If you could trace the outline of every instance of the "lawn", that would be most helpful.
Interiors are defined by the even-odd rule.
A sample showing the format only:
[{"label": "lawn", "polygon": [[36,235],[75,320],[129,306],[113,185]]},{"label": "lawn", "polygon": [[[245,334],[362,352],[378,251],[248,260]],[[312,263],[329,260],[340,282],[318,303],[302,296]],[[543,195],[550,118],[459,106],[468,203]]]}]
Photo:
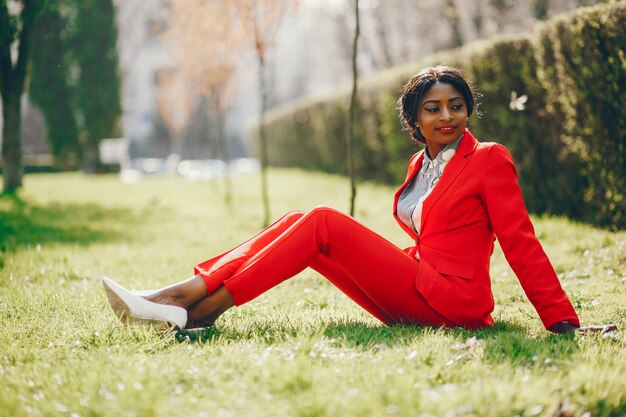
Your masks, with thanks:
[{"label": "lawn", "polygon": [[[474,332],[462,330],[381,325],[313,271],[308,270],[244,306],[229,311],[205,334],[168,336],[151,327],[121,325],[108,307],[99,277],[107,275],[132,288],[153,288],[191,276],[193,265],[240,242],[258,231],[262,219],[257,175],[236,177],[234,207],[225,206],[220,182],[190,182],[175,178],[149,178],[130,184],[120,182],[116,175],[87,177],[79,174],[28,175],[19,197],[0,196],[0,416],[309,416],[626,416],[626,232],[613,233],[560,218],[533,218],[536,230],[584,324],[617,323],[619,331],[603,335],[554,336],[546,332],[498,249],[492,258],[495,328]],[[290,210],[306,210],[321,203],[346,210],[349,186],[345,178],[292,170],[274,170],[270,174],[273,219]],[[390,214],[393,188],[372,184],[360,184],[357,218],[401,247],[411,245]]]}]

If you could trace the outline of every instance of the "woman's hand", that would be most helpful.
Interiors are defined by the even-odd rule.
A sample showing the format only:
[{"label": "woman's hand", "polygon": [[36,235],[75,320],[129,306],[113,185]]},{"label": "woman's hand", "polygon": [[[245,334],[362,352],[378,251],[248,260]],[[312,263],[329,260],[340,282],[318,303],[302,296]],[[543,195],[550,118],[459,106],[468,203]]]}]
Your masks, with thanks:
[{"label": "woman's hand", "polygon": [[616,324],[607,324],[605,325],[590,325],[583,327],[582,326],[579,330],[581,334],[594,333],[598,333],[605,334],[605,333],[617,331],[618,329]]},{"label": "woman's hand", "polygon": [[548,330],[554,333],[561,334],[570,333],[576,331],[580,327],[566,321],[562,321],[554,324],[549,327]]}]

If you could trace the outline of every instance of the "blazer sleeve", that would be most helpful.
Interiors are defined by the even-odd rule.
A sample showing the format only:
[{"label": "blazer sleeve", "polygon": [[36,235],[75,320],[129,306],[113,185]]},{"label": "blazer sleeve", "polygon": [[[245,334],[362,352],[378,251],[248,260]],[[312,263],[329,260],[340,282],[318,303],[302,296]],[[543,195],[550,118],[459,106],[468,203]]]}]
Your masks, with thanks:
[{"label": "blazer sleeve", "polygon": [[506,258],[516,275],[526,295],[535,308],[546,328],[560,321],[567,321],[579,326],[579,319],[570,301],[561,286],[555,271],[536,236],[523,201],[522,193],[517,180],[517,172],[509,151],[503,145],[495,144],[489,148],[486,175],[484,179],[484,199],[492,226]]}]

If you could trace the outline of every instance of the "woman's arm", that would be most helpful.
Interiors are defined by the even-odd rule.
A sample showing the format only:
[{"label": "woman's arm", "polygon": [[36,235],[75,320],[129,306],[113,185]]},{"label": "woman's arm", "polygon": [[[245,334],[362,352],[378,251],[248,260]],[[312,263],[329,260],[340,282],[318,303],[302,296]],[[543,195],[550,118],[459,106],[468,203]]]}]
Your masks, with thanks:
[{"label": "woman's arm", "polygon": [[571,331],[579,326],[579,319],[561,286],[553,267],[535,235],[533,226],[529,219],[517,178],[517,173],[511,155],[504,146],[498,144],[489,147],[486,164],[487,169],[484,179],[484,199],[492,226],[506,258],[519,280],[527,296],[537,311],[545,326],[548,330],[558,333]]}]

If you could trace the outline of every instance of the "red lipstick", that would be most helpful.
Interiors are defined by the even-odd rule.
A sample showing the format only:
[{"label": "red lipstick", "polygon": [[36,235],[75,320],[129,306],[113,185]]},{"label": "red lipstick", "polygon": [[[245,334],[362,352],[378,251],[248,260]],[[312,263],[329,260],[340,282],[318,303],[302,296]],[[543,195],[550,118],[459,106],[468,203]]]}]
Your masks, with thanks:
[{"label": "red lipstick", "polygon": [[452,126],[441,126],[436,129],[438,130],[443,134],[453,134],[456,129],[456,127]]}]

